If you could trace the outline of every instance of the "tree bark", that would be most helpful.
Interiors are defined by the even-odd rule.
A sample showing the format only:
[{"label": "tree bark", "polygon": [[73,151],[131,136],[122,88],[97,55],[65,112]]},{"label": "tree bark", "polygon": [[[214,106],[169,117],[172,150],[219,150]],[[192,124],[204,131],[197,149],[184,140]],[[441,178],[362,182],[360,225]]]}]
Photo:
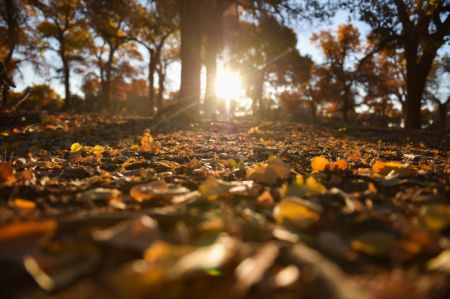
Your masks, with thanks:
[{"label": "tree bark", "polygon": [[7,35],[8,53],[6,57],[3,62],[5,67],[5,75],[6,77],[2,83],[2,108],[6,108],[8,103],[9,82],[12,72],[10,68],[11,63],[14,52],[17,45],[17,32],[19,28],[17,21],[17,17],[18,9],[14,1],[4,0],[4,6],[6,15],[7,31]]},{"label": "tree bark", "polygon": [[200,95],[200,90],[201,52],[201,38],[200,17],[200,13],[199,9],[200,5],[200,0],[181,0],[180,6],[181,12],[181,31],[181,79],[179,97],[183,111],[177,111],[180,115],[186,118],[192,118],[198,116],[198,106]]},{"label": "tree bark", "polygon": [[103,104],[106,109],[110,109],[111,105],[110,100],[110,95],[112,72],[112,66],[115,50],[116,49],[111,46],[110,45],[110,49],[107,62],[106,64],[105,73],[105,79],[103,83],[102,89],[102,95],[104,103]]},{"label": "tree bark", "polygon": [[148,71],[148,75],[149,95],[148,93],[149,106],[150,116],[153,116],[154,114],[155,103],[154,102],[155,93],[154,84],[154,76],[156,68],[156,61],[155,52],[153,49],[149,49],[149,58]]},{"label": "tree bark", "polygon": [[217,67],[217,57],[220,51],[221,45],[222,33],[223,13],[227,6],[220,7],[218,1],[208,1],[206,10],[207,12],[204,17],[203,29],[205,36],[205,55],[206,77],[206,90],[204,107],[205,115],[208,117],[214,117],[216,112],[217,98],[216,89]]},{"label": "tree bark", "polygon": [[167,66],[163,63],[160,63],[160,65],[158,69],[157,68],[158,78],[158,89],[157,108],[159,112],[161,108],[163,103],[165,88],[166,67]]},{"label": "tree bark", "polygon": [[64,50],[62,50],[61,57],[63,66],[65,94],[65,106],[66,108],[70,108],[72,106],[71,99],[70,80],[70,66],[64,54]]}]

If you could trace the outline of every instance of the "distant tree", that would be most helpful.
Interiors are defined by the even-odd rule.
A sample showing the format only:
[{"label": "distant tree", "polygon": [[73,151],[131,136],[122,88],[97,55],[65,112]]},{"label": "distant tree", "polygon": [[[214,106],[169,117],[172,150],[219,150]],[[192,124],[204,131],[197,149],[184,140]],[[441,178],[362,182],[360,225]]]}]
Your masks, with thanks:
[{"label": "distant tree", "polygon": [[0,83],[2,98],[2,108],[6,107],[8,103],[8,91],[12,82],[5,82],[11,79],[17,67],[18,63],[17,59],[14,59],[14,54],[18,52],[19,47],[24,45],[28,41],[28,36],[26,28],[26,24],[28,15],[21,0],[0,0],[0,61],[3,65],[3,76],[5,76]]},{"label": "distant tree", "polygon": [[136,0],[84,0],[86,7],[87,16],[89,19],[90,25],[98,42],[91,48],[91,52],[94,58],[94,63],[99,69],[99,75],[102,87],[102,97],[104,108],[109,107],[111,95],[111,85],[114,69],[117,65],[118,61],[118,54],[125,56],[129,54],[137,57],[140,55],[133,44],[130,41],[132,26],[130,26],[130,20],[132,9],[136,4]]},{"label": "distant tree", "polygon": [[394,56],[399,55],[393,51],[383,51],[374,55],[373,55],[364,62],[363,66],[361,66],[359,76],[364,83],[366,88],[366,92],[363,101],[369,108],[373,112],[376,114],[382,126],[386,127],[390,118],[395,114],[393,102],[395,98],[401,102],[399,103],[404,103],[403,97],[398,95],[400,90],[404,89],[405,83],[398,72],[401,67],[397,65],[397,61]]},{"label": "distant tree", "polygon": [[176,1],[172,0],[154,0],[146,5],[137,5],[134,10],[131,18],[132,26],[134,27],[132,39],[140,44],[147,50],[149,59],[148,62],[148,78],[149,92],[148,96],[149,102],[149,108],[151,115],[153,115],[155,107],[159,108],[159,103],[155,103],[155,74],[160,63],[161,59],[161,54],[168,38],[178,29],[179,23],[176,11]]},{"label": "distant tree", "polygon": [[53,0],[49,1],[31,0],[32,7],[36,9],[41,14],[37,20],[36,28],[37,34],[35,38],[41,41],[36,45],[43,50],[47,50],[56,53],[60,58],[62,67],[57,67],[57,72],[62,74],[61,78],[65,89],[65,103],[66,107],[71,107],[71,97],[70,80],[73,62],[83,62],[82,52],[92,43],[90,31],[88,31],[87,22],[82,10],[82,0]]},{"label": "distant tree", "polygon": [[354,110],[355,102],[355,95],[358,91],[355,87],[357,77],[355,74],[357,67],[358,60],[356,55],[361,53],[361,48],[360,35],[357,28],[350,24],[342,24],[338,26],[337,30],[334,34],[329,31],[322,31],[317,34],[313,34],[311,40],[319,46],[323,53],[325,60],[323,67],[322,72],[326,70],[329,74],[322,74],[327,76],[327,89],[336,91],[330,100],[334,101],[336,105],[342,114],[344,123],[349,123],[349,113]]},{"label": "distant tree", "polygon": [[404,50],[406,65],[406,81],[407,85],[406,102],[406,127],[413,129],[421,128],[421,105],[427,79],[438,51],[443,45],[448,44],[450,36],[450,1],[446,0],[428,1],[388,0],[373,0],[365,1],[343,0],[338,2],[342,6],[356,13],[360,19],[370,25],[373,34],[378,36],[378,48],[393,49],[397,48]]},{"label": "distant tree", "polygon": [[263,101],[265,84],[284,84],[288,82],[292,83],[301,72],[302,65],[305,61],[296,48],[297,39],[296,35],[292,29],[282,24],[274,17],[267,16],[260,19],[259,24],[242,21],[235,27],[234,32],[230,32],[226,41],[228,50],[233,58],[231,62],[232,67],[240,71],[243,75],[242,77],[245,82],[246,91],[249,97],[253,99],[253,111],[255,115],[263,113],[265,104]]},{"label": "distant tree", "polygon": [[447,128],[448,108],[450,104],[450,56],[446,55],[437,59],[434,64],[430,73],[425,92],[425,98],[434,105],[436,106],[438,115],[438,119],[436,122],[436,127],[441,130],[446,130]]},{"label": "distant tree", "polygon": [[165,90],[166,92],[165,83],[166,81],[168,68],[170,64],[179,59],[179,44],[177,38],[174,35],[162,50],[159,61],[156,68],[156,71],[158,75],[158,87],[157,100],[156,105],[157,103],[157,109],[160,110],[163,104],[164,96]]},{"label": "distant tree", "polygon": [[50,85],[46,84],[39,84],[31,86],[30,93],[27,99],[20,106],[21,109],[28,110],[44,110],[55,111],[60,109],[64,104],[63,100],[61,98],[58,94]]}]

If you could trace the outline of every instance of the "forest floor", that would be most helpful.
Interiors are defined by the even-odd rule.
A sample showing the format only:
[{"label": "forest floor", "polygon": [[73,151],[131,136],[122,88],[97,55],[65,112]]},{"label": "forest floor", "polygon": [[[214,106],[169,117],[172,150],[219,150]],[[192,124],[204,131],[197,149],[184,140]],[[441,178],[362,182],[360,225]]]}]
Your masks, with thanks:
[{"label": "forest floor", "polygon": [[355,128],[337,128],[289,123],[259,122],[199,122],[182,129],[164,122],[143,118],[61,114],[46,117],[41,123],[0,128],[0,147],[3,161],[0,166],[0,298],[115,298],[119,299],[168,298],[450,298],[450,184],[449,135],[438,135],[428,132]]}]

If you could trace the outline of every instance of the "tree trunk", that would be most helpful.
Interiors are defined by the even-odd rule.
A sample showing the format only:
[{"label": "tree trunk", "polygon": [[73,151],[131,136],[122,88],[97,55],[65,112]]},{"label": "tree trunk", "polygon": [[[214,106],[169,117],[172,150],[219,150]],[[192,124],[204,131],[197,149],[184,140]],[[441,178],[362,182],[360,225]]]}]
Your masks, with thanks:
[{"label": "tree trunk", "polygon": [[221,47],[222,31],[223,8],[219,7],[217,1],[208,1],[209,7],[205,10],[209,13],[203,17],[205,21],[203,25],[204,29],[206,45],[205,50],[206,82],[206,91],[204,107],[206,116],[210,117],[214,117],[216,112],[217,99],[216,88],[217,66],[217,57]]},{"label": "tree trunk", "polygon": [[311,99],[310,103],[310,107],[312,119],[312,121],[315,125],[317,121],[317,106],[314,101],[315,100]]},{"label": "tree trunk", "polygon": [[7,35],[7,39],[8,53],[6,57],[3,62],[5,67],[5,77],[2,83],[2,108],[6,108],[8,103],[9,80],[10,80],[12,72],[10,66],[11,68],[12,57],[16,47],[17,43],[17,33],[19,28],[17,21],[17,14],[19,9],[17,6],[16,2],[12,1],[4,0],[4,6],[6,15]]},{"label": "tree trunk", "polygon": [[61,57],[63,64],[64,79],[65,95],[65,106],[66,108],[70,108],[72,105],[71,100],[70,81],[70,67],[68,62],[64,54],[62,53],[61,52]]},{"label": "tree trunk", "polygon": [[256,116],[262,116],[264,111],[263,103],[264,83],[264,72],[265,71],[261,70],[255,73],[254,79],[252,96],[253,102],[253,114]]},{"label": "tree trunk", "polygon": [[158,90],[157,107],[158,111],[161,109],[164,97],[165,87],[165,83],[166,71],[165,69],[166,67],[164,63],[160,63],[160,67],[157,69],[158,77]]},{"label": "tree trunk", "polygon": [[8,93],[9,87],[7,83],[5,81],[2,86],[2,108],[6,108],[8,103]]},{"label": "tree trunk", "polygon": [[181,38],[181,79],[179,97],[183,111],[177,112],[186,118],[192,118],[198,115],[198,106],[200,95],[200,80],[201,64],[201,38],[200,17],[200,13],[199,9],[200,5],[200,0],[181,0],[180,6],[181,10],[181,20],[180,24]]},{"label": "tree trunk", "polygon": [[407,93],[405,106],[406,110],[405,127],[409,129],[421,129],[421,104],[423,88],[420,88],[416,62],[412,61],[413,57],[409,58],[407,57]]},{"label": "tree trunk", "polygon": [[105,74],[106,72],[106,74],[104,83],[102,87],[103,88],[102,92],[103,94],[104,108],[109,109],[111,108],[110,98],[111,88],[112,68],[113,59],[115,50],[113,47],[110,47],[110,51],[108,56],[108,60],[106,64]]},{"label": "tree trunk", "polygon": [[149,50],[149,56],[148,75],[149,95],[148,93],[150,117],[151,116],[155,115],[154,114],[155,103],[154,102],[155,95],[154,82],[154,76],[156,68],[155,56],[155,52],[153,50]]},{"label": "tree trunk", "polygon": [[205,54],[206,70],[206,84],[204,109],[206,117],[215,117],[217,97],[216,90],[217,65],[217,50],[213,47],[208,47]]},{"label": "tree trunk", "polygon": [[438,106],[439,111],[438,111],[441,123],[441,128],[444,133],[447,129],[447,121],[448,107],[449,103],[447,102],[445,103],[440,103]]}]

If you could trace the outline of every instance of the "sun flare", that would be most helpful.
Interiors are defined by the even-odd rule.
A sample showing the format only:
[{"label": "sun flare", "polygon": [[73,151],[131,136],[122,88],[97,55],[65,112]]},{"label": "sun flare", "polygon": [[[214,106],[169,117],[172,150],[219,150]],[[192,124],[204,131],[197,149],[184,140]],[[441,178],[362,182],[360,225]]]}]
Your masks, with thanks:
[{"label": "sun flare", "polygon": [[219,70],[217,74],[216,85],[216,92],[218,97],[225,100],[239,100],[242,93],[242,84],[240,76],[236,73],[228,70]]}]

